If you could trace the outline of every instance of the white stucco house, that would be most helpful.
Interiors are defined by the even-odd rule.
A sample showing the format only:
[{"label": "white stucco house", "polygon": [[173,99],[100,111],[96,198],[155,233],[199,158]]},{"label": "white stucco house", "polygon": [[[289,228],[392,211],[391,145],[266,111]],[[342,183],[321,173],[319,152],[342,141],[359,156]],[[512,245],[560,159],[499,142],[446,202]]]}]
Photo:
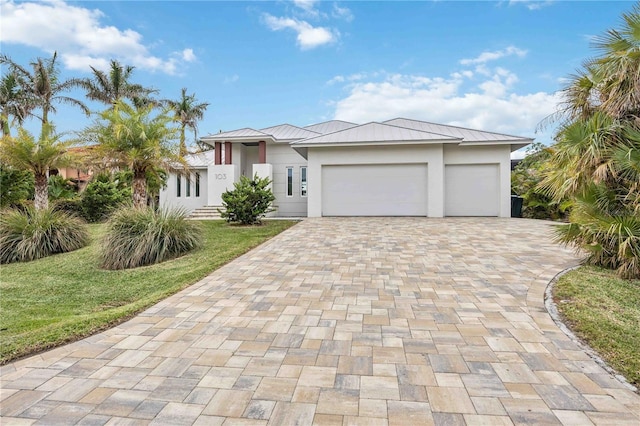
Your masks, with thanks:
[{"label": "white stucco house", "polygon": [[260,129],[245,128],[201,137],[213,150],[190,157],[191,171],[189,176],[172,175],[160,195],[161,206],[181,206],[190,211],[213,209],[221,205],[221,194],[243,175],[267,177],[272,180],[272,189],[276,198],[274,215],[285,217],[354,216],[421,216],[434,217],[457,216],[510,216],[510,153],[531,143],[533,139],[401,118],[386,121],[358,124],[335,120],[302,127],[286,124]]}]

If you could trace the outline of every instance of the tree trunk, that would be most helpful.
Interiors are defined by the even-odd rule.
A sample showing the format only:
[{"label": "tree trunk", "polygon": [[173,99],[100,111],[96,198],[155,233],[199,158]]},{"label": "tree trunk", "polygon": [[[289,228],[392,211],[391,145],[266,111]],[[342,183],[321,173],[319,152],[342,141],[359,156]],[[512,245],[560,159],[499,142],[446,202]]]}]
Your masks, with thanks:
[{"label": "tree trunk", "polygon": [[5,136],[10,136],[9,118],[8,114],[6,114],[3,112],[0,119],[2,127],[2,135]]},{"label": "tree trunk", "polygon": [[132,184],[133,194],[133,204],[135,208],[143,208],[147,206],[146,172],[134,169],[134,175]]},{"label": "tree trunk", "polygon": [[42,210],[48,208],[48,182],[46,174],[38,173],[35,176],[35,191],[34,206],[36,210]]},{"label": "tree trunk", "polygon": [[188,153],[186,145],[185,130],[185,125],[183,124],[181,128],[180,141],[180,155],[183,157],[187,155]]}]

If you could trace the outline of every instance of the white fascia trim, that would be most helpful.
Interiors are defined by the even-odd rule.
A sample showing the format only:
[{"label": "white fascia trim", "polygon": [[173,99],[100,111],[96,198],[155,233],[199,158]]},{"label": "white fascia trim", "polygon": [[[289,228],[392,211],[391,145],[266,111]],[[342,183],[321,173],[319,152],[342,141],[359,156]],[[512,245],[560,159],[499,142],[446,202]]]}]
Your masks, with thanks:
[{"label": "white fascia trim", "polygon": [[517,144],[523,144],[527,145],[533,142],[535,139],[522,139],[520,140],[508,140],[486,141],[464,141],[459,144],[461,146],[481,146],[494,145]]},{"label": "white fascia trim", "polygon": [[373,142],[369,141],[353,142],[320,143],[292,143],[291,146],[295,148],[305,148],[328,147],[358,146],[384,146],[407,145],[423,145],[449,143],[460,144],[461,140],[459,139],[448,139],[446,140],[434,140],[412,141],[385,141]]},{"label": "white fascia trim", "polygon": [[239,143],[246,142],[267,141],[276,142],[276,139],[271,136],[250,136],[248,137],[231,137],[227,138],[205,137],[201,137],[200,140],[206,143],[217,142],[224,142]]}]

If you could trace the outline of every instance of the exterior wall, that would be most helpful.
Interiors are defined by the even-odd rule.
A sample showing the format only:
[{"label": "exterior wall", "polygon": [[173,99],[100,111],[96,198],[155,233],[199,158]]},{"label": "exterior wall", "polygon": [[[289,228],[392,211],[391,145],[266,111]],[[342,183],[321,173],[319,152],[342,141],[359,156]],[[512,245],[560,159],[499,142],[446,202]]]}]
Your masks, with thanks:
[{"label": "exterior wall", "polygon": [[85,170],[69,167],[65,168],[58,168],[58,174],[64,178],[67,179],[75,180],[78,185],[79,191],[82,192],[86,187],[93,174],[90,170]]},{"label": "exterior wall", "polygon": [[246,177],[253,178],[253,165],[258,163],[259,159],[258,150],[258,146],[243,146],[242,153],[242,167],[240,173]]},{"label": "exterior wall", "polygon": [[428,203],[428,217],[442,217],[444,213],[443,193],[444,189],[443,148],[441,143],[430,145],[365,146],[351,147],[321,147],[308,149],[308,217],[320,217],[322,213],[322,165],[359,164],[383,164],[424,163],[428,164],[428,185],[427,189]]},{"label": "exterior wall", "polygon": [[210,164],[207,169],[209,179],[208,183],[207,202],[207,206],[222,206],[222,194],[228,190],[232,190],[235,182],[239,181],[238,168],[237,164],[221,165]]},{"label": "exterior wall", "polygon": [[444,164],[499,164],[500,194],[500,217],[511,217],[511,185],[510,178],[511,174],[510,145],[478,146],[468,146],[446,145],[444,148]]},{"label": "exterior wall", "polygon": [[[181,180],[181,196],[177,198],[177,182],[175,173],[170,173],[166,186],[160,190],[159,198],[160,207],[165,208],[176,208],[180,207],[185,209],[189,213],[198,208],[207,205],[208,183],[208,176],[207,169],[194,169],[189,177],[191,180],[191,194],[188,198],[186,195],[186,178],[184,175]],[[195,173],[200,173],[200,188],[199,197],[196,197],[195,186]]]},{"label": "exterior wall", "polygon": [[[277,207],[276,216],[292,217],[307,217],[307,197],[300,196],[300,167],[307,166],[307,161],[290,146],[286,143],[267,143],[266,152],[266,162],[272,165],[273,177],[272,189],[276,199],[274,205]],[[289,198],[286,193],[287,185],[286,167],[293,167],[293,195]],[[306,173],[309,174],[309,168]],[[310,190],[308,187],[308,195]]]}]

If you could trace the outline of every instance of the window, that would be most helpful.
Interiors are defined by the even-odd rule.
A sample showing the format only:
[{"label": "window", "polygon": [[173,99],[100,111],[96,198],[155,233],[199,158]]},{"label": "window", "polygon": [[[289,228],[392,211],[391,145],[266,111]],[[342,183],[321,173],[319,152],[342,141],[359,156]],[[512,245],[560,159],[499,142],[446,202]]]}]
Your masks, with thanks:
[{"label": "window", "polygon": [[176,195],[177,197],[181,197],[181,176],[182,175],[178,174],[176,176]]},{"label": "window", "polygon": [[191,195],[191,182],[190,177],[192,176],[187,176],[185,181],[186,185],[185,195],[186,197],[190,197]]},{"label": "window", "polygon": [[286,168],[287,178],[286,184],[287,186],[286,190],[287,188],[286,196],[289,197],[293,196],[293,167],[288,167]]},{"label": "window", "polygon": [[200,175],[201,174],[197,173],[195,175],[195,197],[199,197],[200,195]]},{"label": "window", "polygon": [[301,197],[306,197],[307,195],[307,167],[303,165],[300,169],[300,193]]}]

